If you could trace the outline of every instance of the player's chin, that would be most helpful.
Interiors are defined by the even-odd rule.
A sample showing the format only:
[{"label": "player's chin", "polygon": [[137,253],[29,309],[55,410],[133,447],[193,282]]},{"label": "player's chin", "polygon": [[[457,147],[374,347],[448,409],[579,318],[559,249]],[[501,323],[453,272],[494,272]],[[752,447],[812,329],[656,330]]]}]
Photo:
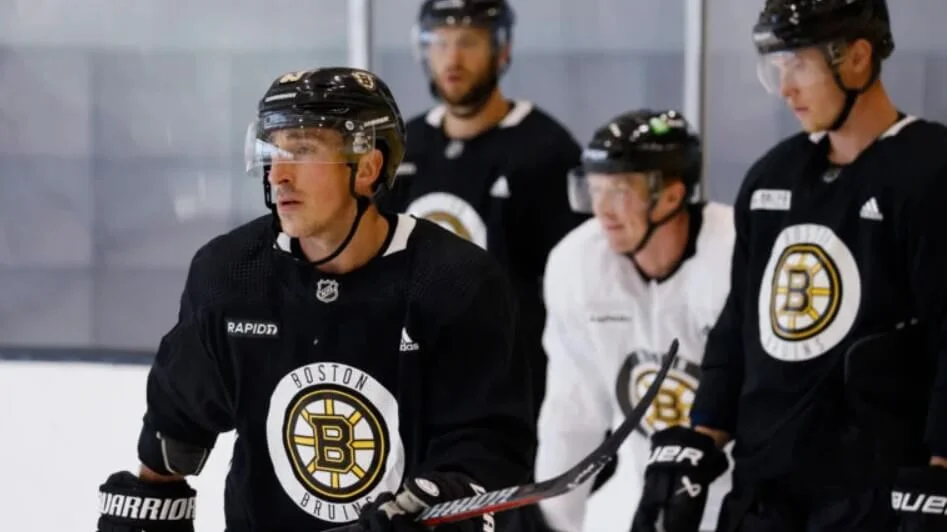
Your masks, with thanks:
[{"label": "player's chin", "polygon": [[803,131],[810,134],[827,130],[831,125],[831,123],[809,115],[805,115],[801,116],[797,115],[797,118]]},{"label": "player's chin", "polygon": [[311,233],[307,224],[293,216],[281,215],[279,216],[280,222],[280,228],[283,233],[292,238],[301,238],[307,236]]},{"label": "player's chin", "polygon": [[629,253],[635,248],[635,241],[624,235],[607,234],[607,239],[609,247],[612,251],[621,254]]},{"label": "player's chin", "polygon": [[810,121],[800,121],[800,125],[802,130],[806,133],[810,134],[820,132],[825,130],[826,128],[821,126],[819,123]]},{"label": "player's chin", "polygon": [[470,91],[466,86],[453,85],[447,88],[442,85],[438,85],[438,92],[441,99],[446,104],[455,106],[464,104],[468,98]]}]

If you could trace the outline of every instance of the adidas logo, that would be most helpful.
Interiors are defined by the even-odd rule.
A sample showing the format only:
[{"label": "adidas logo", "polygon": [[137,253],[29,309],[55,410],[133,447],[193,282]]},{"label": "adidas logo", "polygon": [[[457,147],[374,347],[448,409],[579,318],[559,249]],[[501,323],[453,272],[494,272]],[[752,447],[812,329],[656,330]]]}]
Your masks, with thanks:
[{"label": "adidas logo", "polygon": [[408,334],[405,328],[402,328],[400,347],[400,352],[406,352],[417,351],[419,348],[419,344],[413,341]]},{"label": "adidas logo", "polygon": [[872,197],[862,205],[860,212],[860,217],[866,219],[881,221],[883,220],[883,216],[878,207],[875,197]]}]

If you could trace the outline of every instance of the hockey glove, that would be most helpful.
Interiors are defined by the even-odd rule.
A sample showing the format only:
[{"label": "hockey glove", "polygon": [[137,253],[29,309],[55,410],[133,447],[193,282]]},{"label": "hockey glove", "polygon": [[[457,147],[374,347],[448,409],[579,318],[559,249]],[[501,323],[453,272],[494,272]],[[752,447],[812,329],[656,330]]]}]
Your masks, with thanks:
[{"label": "hockey glove", "polygon": [[900,521],[899,532],[927,532],[947,530],[947,480],[947,469],[939,467],[917,467],[900,470],[892,492],[892,507],[898,514]]},{"label": "hockey glove", "polygon": [[[486,491],[463,474],[433,472],[408,481],[397,495],[386,491],[362,510],[359,520],[360,527],[366,532],[429,532],[429,528],[415,521],[416,516],[426,508],[443,501],[476,495]],[[436,526],[438,532],[477,532],[492,531],[494,527],[493,513],[453,523]]]},{"label": "hockey glove", "polygon": [[659,529],[668,532],[698,532],[706,502],[709,485],[728,469],[728,460],[725,453],[717,448],[712,438],[682,426],[676,426],[655,433],[651,438],[652,448],[645,474],[643,493],[632,524],[632,532],[654,532]]},{"label": "hockey glove", "polygon": [[100,485],[99,500],[100,515],[96,532],[194,532],[193,522],[195,511],[196,492],[184,480],[172,482],[149,482],[143,481],[128,471],[111,474],[104,484]]}]

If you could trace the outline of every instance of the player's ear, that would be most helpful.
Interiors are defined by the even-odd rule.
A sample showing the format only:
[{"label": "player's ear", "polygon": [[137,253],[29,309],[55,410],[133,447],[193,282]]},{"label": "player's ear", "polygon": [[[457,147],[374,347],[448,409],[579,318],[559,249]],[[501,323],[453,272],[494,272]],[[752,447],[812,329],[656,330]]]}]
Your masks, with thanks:
[{"label": "player's ear", "polygon": [[844,81],[851,82],[851,86],[862,86],[871,74],[873,47],[866,39],[858,39],[848,44],[844,64],[848,74],[853,79]]},{"label": "player's ear", "polygon": [[661,200],[667,210],[675,208],[678,206],[684,201],[686,193],[686,188],[681,180],[674,178],[665,187],[661,196]]},{"label": "player's ear", "polygon": [[496,65],[499,70],[501,70],[509,65],[509,61],[511,52],[511,44],[507,44],[500,47],[497,54],[496,61]]},{"label": "player's ear", "polygon": [[384,161],[384,156],[380,150],[376,149],[361,157],[358,162],[355,183],[356,194],[367,196],[372,196],[372,186],[377,180],[382,170]]}]

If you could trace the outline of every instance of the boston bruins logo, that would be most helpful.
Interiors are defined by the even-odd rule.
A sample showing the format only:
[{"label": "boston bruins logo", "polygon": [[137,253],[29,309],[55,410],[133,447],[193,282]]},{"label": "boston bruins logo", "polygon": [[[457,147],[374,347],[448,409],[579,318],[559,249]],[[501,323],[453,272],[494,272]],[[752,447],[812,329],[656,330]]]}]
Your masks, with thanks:
[{"label": "boston bruins logo", "polygon": [[[648,438],[655,432],[674,426],[687,423],[700,378],[699,365],[678,356],[662,384],[657,395],[636,429]],[[627,357],[620,370],[616,384],[616,397],[624,415],[627,417],[649,388],[661,366],[661,354],[636,351]]]},{"label": "boston bruins logo", "polygon": [[341,388],[328,385],[315,390],[305,392],[293,402],[285,421],[285,444],[298,478],[312,491],[323,496],[328,500],[339,502],[351,500],[368,490],[376,484],[382,472],[388,437],[375,408],[362,399]]},{"label": "boston bruins logo", "polygon": [[822,355],[840,342],[852,327],[860,302],[861,292],[859,272],[853,256],[845,244],[827,227],[811,224],[803,224],[785,228],[777,238],[764,274],[759,296],[759,319],[762,344],[767,353],[780,360],[791,361],[808,360]]},{"label": "boston bruins logo", "polygon": [[353,71],[352,76],[360,85],[369,90],[374,90],[376,85],[374,78],[370,73],[366,72],[358,71]]},{"label": "boston bruins logo", "polygon": [[461,237],[472,242],[485,249],[487,245],[487,232],[485,223],[479,214],[467,201],[453,194],[441,192],[436,192],[424,195],[418,198],[407,207],[406,212],[433,222]]},{"label": "boston bruins logo", "polygon": [[772,284],[772,294],[769,313],[773,333],[785,340],[801,340],[812,337],[827,327],[837,315],[842,289],[837,268],[831,258],[818,246],[810,244],[794,244],[785,249],[777,262]]},{"label": "boston bruins logo", "polygon": [[267,419],[267,441],[277,478],[285,491],[299,507],[319,519],[332,522],[347,522],[355,519],[366,502],[382,491],[396,491],[401,482],[404,468],[404,454],[397,430],[397,405],[389,392],[369,375],[356,368],[336,363],[317,363],[298,368],[284,377],[274,390]]}]

